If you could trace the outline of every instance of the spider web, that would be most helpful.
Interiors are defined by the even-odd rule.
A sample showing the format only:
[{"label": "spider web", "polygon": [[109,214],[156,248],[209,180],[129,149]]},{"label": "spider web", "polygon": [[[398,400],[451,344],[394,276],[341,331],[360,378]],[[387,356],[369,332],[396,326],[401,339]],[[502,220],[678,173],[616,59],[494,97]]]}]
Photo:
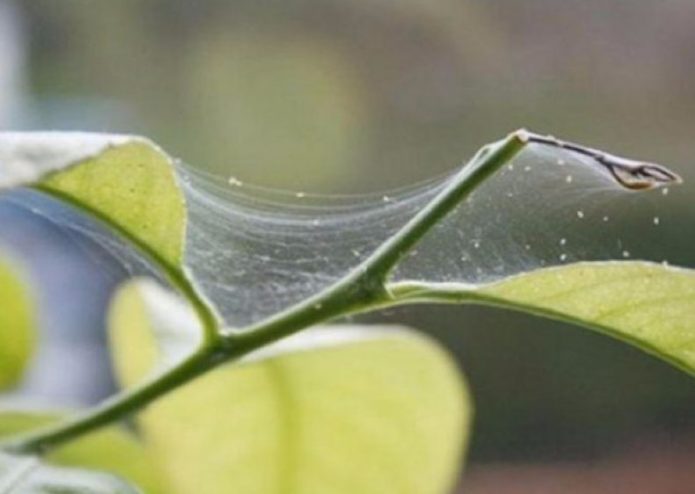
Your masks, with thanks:
[{"label": "spider web", "polygon": [[[673,200],[680,196],[686,203],[693,194],[685,187],[659,189],[637,194],[622,187],[606,170],[590,158],[567,150],[532,143],[486,182],[426,235],[392,272],[393,281],[456,282],[477,285],[538,268],[555,266],[578,261],[640,259],[686,264],[692,261],[679,253],[691,249],[686,243],[695,235],[695,220],[674,221]],[[256,323],[326,289],[355,269],[450,183],[459,170],[410,187],[372,195],[323,196],[279,191],[245,185],[237,180],[206,174],[180,163],[176,168],[188,203],[185,261],[187,272],[202,293],[212,302],[228,328],[241,328]],[[95,245],[118,261],[130,275],[148,275],[164,282],[156,267],[103,225],[36,192],[22,190],[3,195],[3,200],[27,209],[67,231],[80,249],[90,256],[95,269],[111,270],[93,250]]]},{"label": "spider web", "polygon": [[[214,303],[227,325],[236,329],[259,321],[322,291],[354,269],[449,184],[455,173],[405,189],[378,195],[327,197],[287,193],[247,186],[234,179],[226,180],[201,173],[182,164],[179,169],[190,210],[185,258],[190,274],[201,291]],[[651,201],[619,185],[613,177],[592,159],[570,151],[532,144],[429,232],[419,245],[400,263],[392,276],[393,280],[445,281],[477,285],[534,269],[579,261],[639,258],[663,262],[658,250],[643,248],[648,244],[624,234],[629,224],[637,231],[663,229],[664,219],[658,214],[666,189],[650,192]]]}]

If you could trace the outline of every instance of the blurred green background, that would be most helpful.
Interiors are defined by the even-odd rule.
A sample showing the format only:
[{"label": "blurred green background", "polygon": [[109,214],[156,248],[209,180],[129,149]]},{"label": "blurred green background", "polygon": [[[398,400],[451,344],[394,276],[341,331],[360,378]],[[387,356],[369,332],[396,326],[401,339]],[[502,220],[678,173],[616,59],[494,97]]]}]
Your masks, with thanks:
[{"label": "blurred green background", "polygon": [[[695,180],[695,3],[687,0],[595,0],[573,1],[547,0],[200,0],[165,0],[104,2],[35,0],[15,3],[2,0],[0,13],[5,19],[4,57],[8,68],[0,79],[0,128],[100,130],[145,134],[188,163],[214,173],[266,186],[322,192],[364,192],[400,186],[450,170],[483,144],[521,126],[634,156],[671,164],[687,179]],[[695,382],[659,361],[603,337],[557,323],[489,309],[415,307],[376,316],[380,320],[405,321],[433,333],[457,354],[472,384],[479,408],[471,457],[474,467],[506,462],[580,462],[594,464],[630,449],[681,450],[695,464]],[[681,264],[695,267],[693,196],[684,193],[671,213],[680,223],[682,242],[671,250]],[[661,238],[639,231],[632,234],[658,249]],[[82,322],[92,333],[100,328],[98,314]],[[93,281],[104,287],[103,302],[114,279]]]}]

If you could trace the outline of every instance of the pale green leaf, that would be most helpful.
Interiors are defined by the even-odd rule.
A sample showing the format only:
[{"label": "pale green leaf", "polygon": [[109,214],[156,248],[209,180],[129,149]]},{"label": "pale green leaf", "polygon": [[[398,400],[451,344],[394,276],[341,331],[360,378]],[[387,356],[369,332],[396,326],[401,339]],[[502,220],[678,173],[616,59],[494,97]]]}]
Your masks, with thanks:
[{"label": "pale green leaf", "polygon": [[120,231],[142,248],[163,262],[171,269],[179,269],[182,261],[186,215],[184,197],[177,183],[174,168],[169,157],[150,141],[140,137],[77,133],[0,133],[0,190],[23,185],[33,185],[86,209]]},{"label": "pale green leaf", "polygon": [[[441,494],[451,487],[459,471],[463,444],[466,440],[471,411],[466,388],[450,358],[435,343],[406,329],[336,327],[305,332],[257,353],[242,363],[223,366],[155,402],[140,417],[149,449],[171,480],[171,494],[198,494],[230,492],[249,494],[381,494],[387,492],[408,492],[414,494]],[[111,313],[111,331],[116,363],[125,386],[138,382],[157,352],[150,322],[151,313],[137,296],[137,290],[125,289],[120,292]]]},{"label": "pale green leaf", "polygon": [[36,325],[33,300],[24,279],[18,271],[0,260],[0,389],[7,388],[15,384],[20,379],[34,349],[36,337]]},{"label": "pale green leaf", "polygon": [[[91,470],[98,470],[114,474],[137,486],[145,494],[167,494],[158,469],[141,444],[136,438],[117,427],[110,427],[88,435],[51,452],[45,460],[58,466],[83,468]],[[61,416],[54,413],[43,413],[19,411],[2,411],[0,415],[0,438],[31,430],[60,420]]]},{"label": "pale green leaf", "polygon": [[515,276],[499,282],[479,287],[460,284],[397,283],[390,287],[402,304],[408,301],[462,303],[474,302],[516,309],[585,326],[631,343],[678,366],[691,374],[695,374],[695,271],[643,262],[593,262],[544,269]]}]

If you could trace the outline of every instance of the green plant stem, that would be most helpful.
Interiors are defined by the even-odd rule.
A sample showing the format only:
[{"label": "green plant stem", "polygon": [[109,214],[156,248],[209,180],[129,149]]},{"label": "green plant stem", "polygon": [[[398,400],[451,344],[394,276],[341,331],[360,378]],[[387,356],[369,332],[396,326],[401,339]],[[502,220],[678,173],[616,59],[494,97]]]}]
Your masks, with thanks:
[{"label": "green plant stem", "polygon": [[[524,131],[516,131],[502,141],[483,148],[451,181],[439,194],[359,266],[334,285],[315,296],[277,315],[241,331],[214,338],[206,338],[201,348],[187,359],[154,379],[115,397],[67,422],[3,443],[2,448],[17,453],[42,453],[123,418],[144,407],[158,398],[225,362],[232,361],[264,346],[313,325],[353,313],[362,312],[398,303],[396,296],[386,288],[386,279],[396,265],[422,238],[428,231],[467,197],[482,183],[516,155],[528,142],[528,134]],[[212,328],[212,314],[187,282],[183,283],[177,272],[172,272],[157,256],[153,257],[194,304],[208,333]]]},{"label": "green plant stem", "polygon": [[511,134],[502,141],[483,147],[477,154],[451,181],[439,194],[409,221],[399,231],[380,246],[365,262],[365,270],[368,276],[377,280],[383,285],[388,276],[398,263],[422,238],[430,229],[460,204],[485,181],[521,151],[529,141],[529,134],[522,129]]}]

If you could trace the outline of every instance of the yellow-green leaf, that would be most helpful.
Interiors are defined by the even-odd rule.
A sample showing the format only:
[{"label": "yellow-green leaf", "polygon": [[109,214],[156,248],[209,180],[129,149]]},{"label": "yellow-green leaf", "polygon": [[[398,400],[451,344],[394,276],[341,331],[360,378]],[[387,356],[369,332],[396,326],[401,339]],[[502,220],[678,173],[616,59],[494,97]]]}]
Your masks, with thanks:
[{"label": "yellow-green leaf", "polygon": [[[81,438],[51,453],[45,460],[58,466],[82,468],[92,470],[98,470],[114,474],[137,486],[145,494],[169,494],[163,487],[162,477],[157,467],[139,441],[129,434],[117,427],[110,427]],[[13,411],[2,411],[0,415],[0,438],[23,432],[55,422],[60,418],[57,414]]]},{"label": "yellow-green leaf", "polygon": [[400,301],[459,302],[475,302],[511,308],[582,325],[621,339],[670,362],[690,373],[695,375],[695,271],[644,262],[592,262],[549,268],[523,274],[481,287],[451,283],[446,284],[406,283],[393,284],[392,289]]},{"label": "yellow-green leaf", "polygon": [[[457,476],[471,416],[471,407],[465,385],[448,355],[434,342],[402,328],[333,327],[300,334],[262,351],[240,364],[224,365],[154,403],[140,416],[148,447],[171,481],[168,492],[175,494],[198,494],[230,492],[249,494],[382,494],[388,492],[406,492],[414,494],[440,494],[448,491]],[[139,381],[147,367],[143,364],[156,353],[150,320],[151,314],[130,289],[119,294],[110,317],[115,360],[125,386]]]},{"label": "yellow-green leaf", "polygon": [[36,335],[36,325],[33,300],[25,281],[18,271],[0,260],[0,389],[5,389],[15,384],[21,377],[29,361],[35,345]]},{"label": "yellow-green leaf", "polygon": [[178,185],[171,159],[152,142],[140,137],[77,133],[0,133],[0,190],[23,185],[32,185],[86,209],[119,230],[140,246],[175,270],[182,263],[186,216],[184,196]]}]

